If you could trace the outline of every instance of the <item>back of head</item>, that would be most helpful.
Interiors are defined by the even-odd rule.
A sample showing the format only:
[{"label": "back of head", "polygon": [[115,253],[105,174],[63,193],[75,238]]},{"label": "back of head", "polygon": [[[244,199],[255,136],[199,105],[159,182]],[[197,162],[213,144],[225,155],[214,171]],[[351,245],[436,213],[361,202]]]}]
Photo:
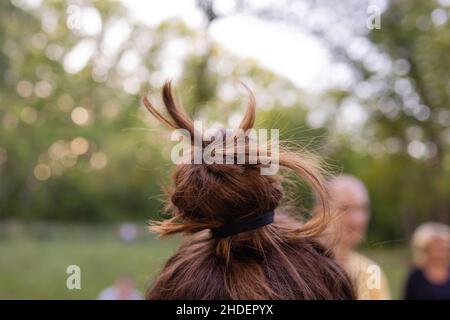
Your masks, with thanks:
[{"label": "back of head", "polygon": [[[319,162],[310,155],[288,152],[280,149],[277,161],[280,166],[294,171],[320,197],[323,208],[322,213],[301,224],[297,221],[282,214],[279,207],[283,198],[282,177],[278,175],[262,175],[261,170],[267,163],[262,152],[258,152],[256,163],[249,163],[250,144],[250,139],[247,135],[242,147],[236,139],[232,140],[232,158],[236,159],[240,154],[244,154],[246,161],[240,164],[203,163],[197,164],[184,163],[176,165],[173,176],[173,189],[168,192],[169,201],[166,210],[171,215],[170,219],[152,224],[151,229],[163,236],[178,233],[187,235],[179,250],[171,257],[154,283],[145,294],[148,299],[354,299],[352,286],[346,275],[334,261],[330,252],[320,245],[316,239],[325,228],[328,220],[327,194]],[[195,127],[182,108],[175,102],[169,81],[163,87],[163,100],[170,118],[165,117],[144,97],[144,105],[159,120],[173,129],[183,129],[191,137],[200,137],[199,143],[202,150],[216,143],[215,153],[223,142],[206,140],[202,133],[195,132]],[[235,226],[275,211],[275,221],[256,228],[219,236],[214,231],[227,226]],[[255,118],[255,101],[251,91],[247,89],[250,97],[247,110],[239,127],[245,134],[253,127]],[[227,145],[221,154],[229,156],[230,151]],[[271,157],[270,151],[265,157]],[[197,142],[192,138],[192,145]]]}]

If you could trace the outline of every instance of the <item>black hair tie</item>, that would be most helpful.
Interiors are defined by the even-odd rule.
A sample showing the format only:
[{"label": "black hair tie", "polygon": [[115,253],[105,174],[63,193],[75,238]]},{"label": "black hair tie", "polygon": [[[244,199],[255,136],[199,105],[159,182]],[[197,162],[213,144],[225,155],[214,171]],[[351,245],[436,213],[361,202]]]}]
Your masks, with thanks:
[{"label": "black hair tie", "polygon": [[240,221],[236,223],[231,224],[222,226],[222,227],[211,229],[214,238],[219,239],[244,232],[252,230],[257,229],[266,225],[273,223],[274,219],[274,211],[272,210],[259,215],[251,220]]}]

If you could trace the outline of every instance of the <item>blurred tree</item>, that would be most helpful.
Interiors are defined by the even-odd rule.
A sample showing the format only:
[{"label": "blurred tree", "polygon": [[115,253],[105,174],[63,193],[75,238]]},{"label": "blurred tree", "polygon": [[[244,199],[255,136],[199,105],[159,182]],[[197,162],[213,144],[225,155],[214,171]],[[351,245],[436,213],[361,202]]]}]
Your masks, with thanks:
[{"label": "blurred tree", "polygon": [[[450,54],[449,2],[444,0],[432,1],[405,1],[397,0],[385,1],[345,0],[337,6],[334,1],[286,0],[255,5],[251,0],[237,0],[224,7],[214,0],[198,0],[198,5],[212,21],[236,14],[253,15],[262,19],[286,23],[315,36],[329,49],[337,65],[343,63],[350,68],[353,79],[351,83],[330,88],[323,97],[323,107],[310,108],[312,115],[320,112],[325,119],[322,123],[328,134],[323,151],[331,161],[343,170],[361,177],[367,184],[372,197],[373,216],[370,239],[404,239],[418,223],[427,220],[438,220],[449,223],[450,217],[450,156],[449,152],[450,136]],[[378,12],[382,13],[381,29],[371,29],[367,27],[368,20]],[[352,117],[356,119],[352,124],[344,119]]]},{"label": "blurred tree", "polygon": [[[170,152],[169,135],[140,105],[139,96],[142,91],[159,96],[159,89],[169,73],[176,79],[176,91],[183,94],[183,101],[194,116],[203,119],[215,119],[225,125],[236,121],[241,115],[235,111],[244,107],[246,98],[244,89],[239,91],[238,79],[246,81],[255,91],[257,95],[270,85],[293,91],[291,83],[259,68],[255,62],[235,59],[209,40],[201,32],[188,29],[182,22],[172,19],[152,28],[132,21],[118,2],[86,2],[82,5],[72,5],[62,2],[46,1],[35,6],[24,0],[0,2],[0,36],[2,47],[0,54],[0,96],[2,104],[0,110],[0,218],[96,221],[153,218],[160,212],[162,193],[159,182],[166,182],[171,164],[169,160]],[[267,96],[258,101],[268,109],[279,103],[283,96],[281,91],[278,97]],[[293,108],[295,97],[285,106]],[[174,52],[179,59],[173,59]]]},{"label": "blurred tree", "polygon": [[[391,1],[382,19],[382,32],[371,31],[370,38],[380,49],[389,54],[392,64],[392,70],[384,80],[389,84],[382,96],[375,97],[378,108],[373,117],[374,125],[378,127],[376,138],[382,141],[398,141],[402,147],[402,153],[393,155],[388,158],[389,163],[401,163],[401,169],[394,172],[388,169],[388,174],[392,176],[393,187],[398,188],[398,203],[394,206],[401,214],[408,228],[424,220],[438,220],[450,223],[450,108],[449,104],[450,98],[450,31],[448,19],[449,13],[449,3],[433,1]],[[368,74],[368,80],[375,76]]]},{"label": "blurred tree", "polygon": [[364,105],[368,115],[367,120],[359,137],[346,137],[341,145],[354,145],[353,150],[336,151],[336,156],[343,159],[343,164],[346,169],[359,175],[368,183],[372,196],[374,211],[374,229],[378,231],[378,238],[383,234],[396,239],[402,238],[402,234],[409,235],[418,223],[428,220],[438,220],[446,223],[450,223],[450,168],[449,164],[450,124],[449,88],[450,80],[450,57],[448,53],[450,46],[450,30],[448,21],[449,3],[433,1],[395,1],[391,1],[381,17],[381,30],[373,29],[367,35],[367,39],[371,41],[372,47],[363,55],[357,58],[351,56],[351,51],[346,49],[347,59],[359,76],[359,81],[348,90],[343,102],[353,99]]},{"label": "blurred tree", "polygon": [[[238,82],[242,80],[254,90],[259,107],[258,126],[280,128],[282,139],[323,152],[337,171],[343,170],[361,177],[368,185],[372,197],[373,217],[370,238],[374,240],[401,239],[423,220],[434,219],[448,222],[450,206],[450,106],[449,52],[450,40],[448,1],[391,1],[382,7],[381,30],[366,28],[369,1],[347,0],[337,7],[334,1],[287,0],[257,5],[250,1],[236,0],[226,10],[211,0],[199,0],[198,5],[205,13],[205,27],[194,31],[174,18],[154,27],[144,26],[130,19],[120,3],[107,1],[70,5],[64,2],[46,1],[36,6],[25,0],[0,2],[0,100],[0,218],[80,220],[97,221],[152,218],[161,210],[159,182],[167,182],[170,150],[167,132],[139,106],[139,93],[148,91],[154,96],[168,74],[176,80],[176,91],[182,95],[184,104],[196,118],[215,121],[211,125],[234,125],[240,118],[246,97]],[[318,97],[302,92],[289,81],[259,67],[255,61],[235,58],[209,39],[206,30],[211,23],[235,13],[251,14],[266,20],[288,23],[314,35],[329,48],[338,65],[346,64],[354,80],[344,85],[335,85]],[[297,196],[304,196],[301,185]]]}]

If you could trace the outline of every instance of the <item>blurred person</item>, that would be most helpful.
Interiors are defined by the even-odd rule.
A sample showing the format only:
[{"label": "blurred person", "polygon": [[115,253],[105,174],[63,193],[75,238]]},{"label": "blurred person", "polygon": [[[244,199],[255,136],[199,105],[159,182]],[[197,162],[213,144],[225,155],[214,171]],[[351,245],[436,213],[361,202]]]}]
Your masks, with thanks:
[{"label": "blurred person", "polygon": [[130,277],[122,277],[116,281],[114,285],[103,290],[98,296],[97,300],[142,300],[141,294],[136,290],[134,280]]},{"label": "blurred person", "polygon": [[[192,121],[175,101],[172,95],[170,81],[163,86],[163,101],[170,117],[164,117],[145,97],[143,103],[150,113],[172,129],[182,129],[192,137],[201,136],[200,149],[216,146],[215,154],[236,156],[244,154],[247,160],[244,164],[221,164],[216,162],[195,164],[187,163],[176,165],[173,176],[173,189],[169,191],[167,211],[171,218],[151,225],[151,230],[165,236],[180,233],[186,235],[180,249],[167,261],[156,281],[146,291],[146,299],[355,299],[352,285],[346,273],[334,260],[331,254],[317,239],[328,222],[327,197],[321,168],[313,157],[280,150],[279,155],[279,165],[291,170],[308,183],[321,198],[324,205],[323,213],[301,224],[281,213],[280,203],[283,197],[282,177],[278,175],[262,175],[260,171],[263,166],[264,156],[259,152],[256,165],[248,162],[249,148],[238,144],[233,138],[231,151],[220,147],[223,137],[210,141],[205,139],[203,133],[196,132]],[[255,120],[255,103],[253,95],[248,88],[250,100],[239,128],[246,132],[252,128]],[[189,152],[188,157],[192,161],[193,154]]]},{"label": "blurred person", "polygon": [[414,263],[414,267],[410,272],[407,279],[405,289],[404,298],[408,300],[420,300],[424,299],[431,300],[450,300],[450,227],[441,223],[429,222],[418,227],[414,233],[411,241]]},{"label": "blurred person", "polygon": [[328,244],[333,248],[337,260],[347,272],[354,283],[357,291],[358,300],[385,300],[390,299],[390,292],[387,280],[383,271],[375,262],[356,251],[357,248],[365,238],[370,218],[370,202],[368,192],[363,182],[359,179],[351,175],[343,174],[332,178],[328,183],[328,190],[330,195],[331,203],[330,207],[333,213],[333,222],[328,230],[331,234],[326,236]]}]

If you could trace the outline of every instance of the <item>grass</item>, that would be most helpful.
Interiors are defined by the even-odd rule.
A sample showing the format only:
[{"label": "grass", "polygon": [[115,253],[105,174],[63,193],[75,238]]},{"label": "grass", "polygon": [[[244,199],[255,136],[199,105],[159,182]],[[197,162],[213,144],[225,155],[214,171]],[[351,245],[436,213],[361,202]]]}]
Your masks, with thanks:
[{"label": "grass", "polygon": [[[138,288],[142,292],[157,274],[168,257],[175,251],[178,244],[177,239],[165,240],[156,240],[144,230],[144,225],[138,226],[139,233],[135,241],[129,242],[121,241],[117,234],[118,226],[49,225],[45,224],[29,226],[12,224],[0,226],[0,299],[95,299],[101,290],[109,286],[118,278],[124,275],[128,275],[134,278]],[[402,248],[378,248],[374,250],[364,250],[364,253],[382,266],[388,278],[394,298],[399,298],[405,275],[407,258],[406,251]],[[66,286],[66,268],[73,264],[81,267],[81,290],[68,290]]]},{"label": "grass", "polygon": [[[159,241],[145,233],[142,225],[142,232],[134,242],[123,242],[116,234],[117,227],[58,227],[54,228],[48,227],[53,231],[45,233],[40,230],[33,230],[31,235],[26,235],[22,232],[0,238],[0,299],[95,299],[101,290],[109,286],[118,278],[124,275],[133,276],[139,290],[143,292],[146,286],[158,272],[165,261],[176,250],[177,240]],[[81,270],[81,290],[68,290],[66,286],[67,277],[66,270],[69,265],[78,265]]]}]

